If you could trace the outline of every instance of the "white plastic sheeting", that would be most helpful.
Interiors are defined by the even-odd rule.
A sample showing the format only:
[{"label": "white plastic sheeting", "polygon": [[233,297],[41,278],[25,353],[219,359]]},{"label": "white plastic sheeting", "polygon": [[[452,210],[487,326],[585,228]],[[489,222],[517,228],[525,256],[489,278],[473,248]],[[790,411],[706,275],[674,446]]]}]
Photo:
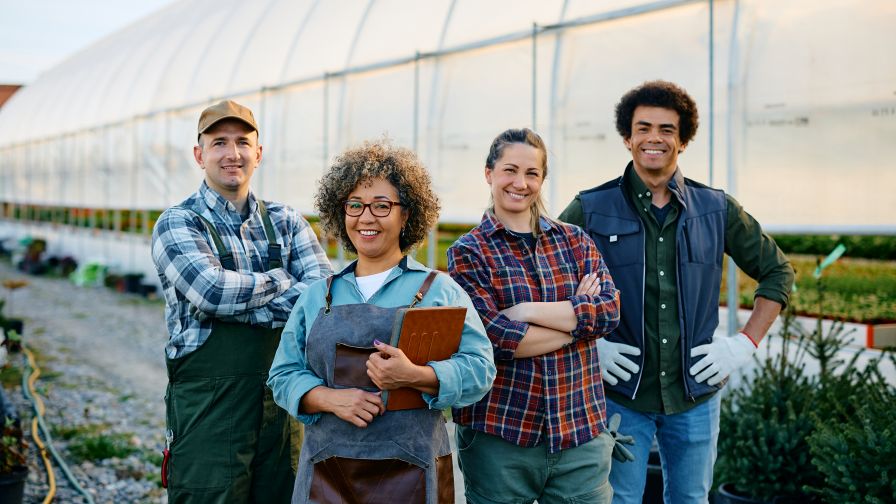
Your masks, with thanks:
[{"label": "white plastic sheeting", "polygon": [[[769,227],[856,226],[896,229],[896,171],[891,144],[896,135],[896,3],[891,1],[809,0],[720,0],[712,3],[714,32],[710,38],[710,1],[461,0],[184,0],[156,13],[72,56],[19,92],[0,112],[0,201],[120,209],[161,209],[177,202],[196,189],[202,175],[191,156],[200,109],[221,98],[234,98],[256,110],[266,155],[253,186],[264,198],[283,200],[310,214],[316,181],[332,157],[349,145],[386,134],[399,144],[415,148],[430,169],[443,202],[442,220],[476,222],[489,199],[481,168],[491,139],[507,127],[532,126],[545,137],[551,154],[547,192],[549,207],[558,214],[576,192],[620,174],[629,157],[613,126],[613,106],[628,88],[657,77],[681,83],[697,100],[702,115],[700,131],[679,162],[687,176],[733,191],[750,212]],[[714,117],[710,118],[710,42],[713,50]],[[710,158],[709,134],[711,121],[714,141]]]}]

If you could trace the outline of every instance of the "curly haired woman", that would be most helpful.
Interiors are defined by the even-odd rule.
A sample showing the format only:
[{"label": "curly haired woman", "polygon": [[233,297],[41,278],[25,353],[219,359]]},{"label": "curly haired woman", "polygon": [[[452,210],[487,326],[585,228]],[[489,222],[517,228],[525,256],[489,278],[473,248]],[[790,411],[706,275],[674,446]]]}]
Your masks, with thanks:
[{"label": "curly haired woman", "polygon": [[[286,325],[268,380],[278,404],[307,425],[292,502],[387,502],[454,503],[451,452],[442,409],[473,404],[486,394],[496,376],[491,347],[479,317],[466,292],[447,275],[434,273],[406,254],[426,236],[438,217],[439,203],[425,168],[411,151],[381,142],[370,142],[341,154],[321,181],[315,200],[324,230],[339,237],[346,249],[359,258],[331,278],[311,285],[298,301]],[[448,359],[416,366],[400,349],[387,344],[397,309],[408,305],[422,292],[418,306],[461,306],[467,309],[459,350]],[[419,391],[428,408],[385,411],[382,391],[408,386]],[[352,349],[366,356],[366,377],[363,370],[351,380],[340,378],[339,361]]]}]

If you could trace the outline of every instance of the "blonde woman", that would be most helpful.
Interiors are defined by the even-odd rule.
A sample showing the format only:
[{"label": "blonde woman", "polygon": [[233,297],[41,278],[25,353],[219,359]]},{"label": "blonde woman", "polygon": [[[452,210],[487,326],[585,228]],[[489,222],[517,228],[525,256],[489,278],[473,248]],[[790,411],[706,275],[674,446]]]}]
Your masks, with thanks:
[{"label": "blonde woman", "polygon": [[614,441],[607,431],[604,397],[596,340],[616,328],[619,318],[619,294],[596,246],[580,228],[549,219],[545,214],[540,192],[547,173],[547,153],[542,139],[529,129],[509,129],[492,142],[483,172],[491,190],[492,206],[484,213],[480,225],[462,237],[449,249],[449,273],[466,290],[483,320],[498,369],[493,389],[477,404],[453,409],[459,460],[465,481],[467,500],[472,503],[568,502],[607,503],[613,497],[608,478]]}]

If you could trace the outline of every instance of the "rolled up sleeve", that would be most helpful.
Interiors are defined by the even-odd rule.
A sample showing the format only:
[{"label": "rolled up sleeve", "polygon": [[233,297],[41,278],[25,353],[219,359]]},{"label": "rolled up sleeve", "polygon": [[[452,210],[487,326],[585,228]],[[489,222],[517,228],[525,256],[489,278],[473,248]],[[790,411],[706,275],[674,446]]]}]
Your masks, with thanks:
[{"label": "rolled up sleeve", "polygon": [[738,267],[759,283],[754,295],[780,303],[783,307],[787,305],[794,280],[794,271],[789,261],[771,237],[764,233],[759,223],[748,213],[741,206],[733,197],[727,195],[727,221],[725,241],[726,252],[733,258]]},{"label": "rolled up sleeve", "polygon": [[581,245],[578,249],[582,251],[581,264],[581,270],[584,274],[597,273],[601,290],[597,296],[583,295],[575,295],[570,297],[577,320],[577,326],[570,334],[577,340],[585,340],[594,339],[610,333],[618,326],[620,318],[620,311],[619,292],[616,288],[608,269],[593,240],[583,233],[579,232],[577,238]]},{"label": "rolled up sleeve", "polygon": [[290,316],[282,333],[280,343],[274,358],[267,383],[272,390],[275,402],[283,408],[290,414],[306,424],[313,424],[320,418],[320,414],[301,414],[300,409],[301,401],[304,395],[312,389],[325,384],[324,380],[307,368],[306,353],[306,320],[301,300],[295,307]]}]

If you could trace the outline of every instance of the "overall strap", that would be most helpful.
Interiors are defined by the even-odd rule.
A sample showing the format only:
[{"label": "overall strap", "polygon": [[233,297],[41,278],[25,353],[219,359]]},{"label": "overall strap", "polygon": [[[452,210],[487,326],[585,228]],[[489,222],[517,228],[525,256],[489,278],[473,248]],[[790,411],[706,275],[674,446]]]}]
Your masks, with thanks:
[{"label": "overall strap", "polygon": [[413,308],[416,304],[422,300],[430,288],[438,273],[437,271],[431,271],[427,276],[421,285],[420,289],[418,291],[415,295],[413,300],[409,306],[409,308]]},{"label": "overall strap", "polygon": [[265,205],[261,199],[256,199],[257,205],[262,218],[264,228],[268,243],[268,255],[267,264],[265,268],[266,271],[272,269],[283,267],[281,256],[281,247],[277,242],[273,224],[267,210]]},{"label": "overall strap", "polygon": [[202,220],[214,243],[219,255],[219,259],[224,269],[235,271],[237,270],[232,253],[225,245],[221,237],[212,223],[199,213],[194,211],[195,214]]}]

